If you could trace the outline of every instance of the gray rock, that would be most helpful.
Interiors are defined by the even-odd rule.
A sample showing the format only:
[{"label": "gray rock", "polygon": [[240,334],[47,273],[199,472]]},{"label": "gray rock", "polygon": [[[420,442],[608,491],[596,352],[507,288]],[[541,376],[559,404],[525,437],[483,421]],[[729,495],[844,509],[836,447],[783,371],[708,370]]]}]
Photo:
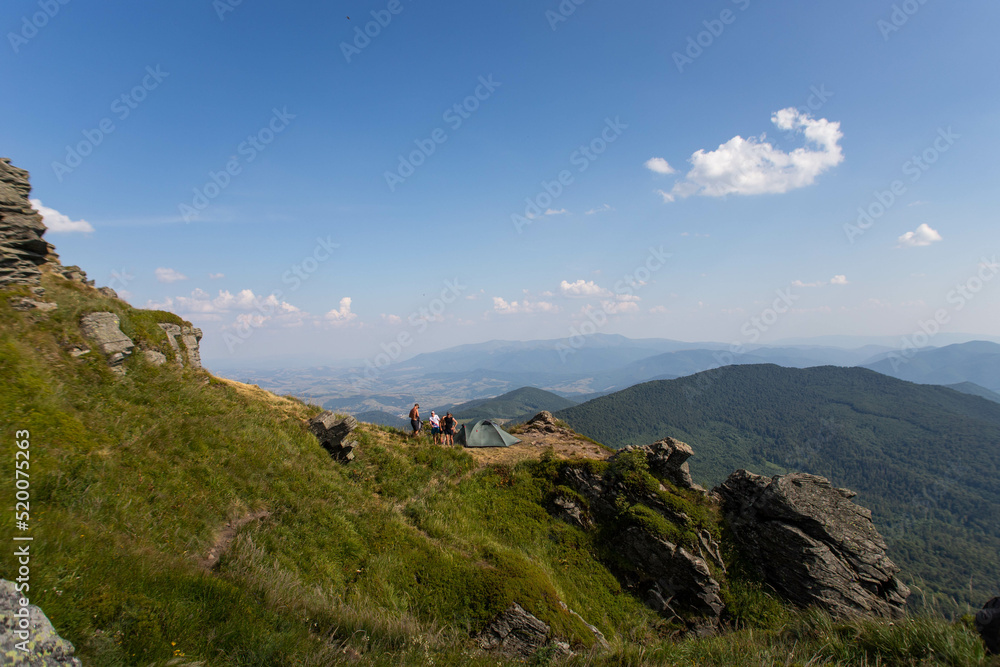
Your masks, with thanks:
[{"label": "gray rock", "polygon": [[991,655],[1000,655],[1000,597],[994,597],[988,601],[980,611],[976,613],[975,622],[976,628],[982,637],[987,649],[987,653]]},{"label": "gray rock", "polygon": [[55,273],[70,281],[77,282],[93,287],[95,283],[93,280],[88,280],[85,271],[78,266],[73,265],[68,267],[60,266],[54,266],[51,270]]},{"label": "gray rock", "polygon": [[547,644],[550,629],[548,625],[522,608],[518,603],[512,603],[510,607],[496,617],[478,636],[480,647],[485,650],[496,651],[513,658],[526,658],[531,656]]},{"label": "gray rock", "polygon": [[30,298],[10,299],[11,307],[15,310],[26,312],[34,311],[45,312],[49,312],[58,308],[58,303],[38,301]]},{"label": "gray rock", "polygon": [[659,479],[668,481],[680,488],[696,490],[705,493],[704,489],[693,482],[687,461],[694,453],[692,448],[687,444],[670,437],[666,437],[650,445],[625,447],[618,453],[638,450],[643,452],[646,456],[650,472]]},{"label": "gray rock", "polygon": [[9,159],[0,157],[0,287],[10,284],[39,285],[42,265],[59,262],[52,245],[42,238],[46,230],[40,214],[34,209],[29,200],[31,188],[27,171],[11,166]]},{"label": "gray rock", "polygon": [[107,298],[111,298],[118,299],[119,297],[117,293],[113,288],[106,286],[104,287],[97,288],[97,291]]},{"label": "gray rock", "polygon": [[154,350],[143,350],[143,356],[145,361],[155,366],[159,366],[166,363],[166,356],[161,352]]},{"label": "gray rock", "polygon": [[182,326],[170,323],[159,323],[159,327],[166,333],[169,344],[174,351],[176,363],[181,366],[198,369],[202,368],[200,357],[200,341],[203,336],[202,329],[186,326]]},{"label": "gray rock", "polygon": [[800,606],[818,606],[838,617],[871,614],[901,617],[909,589],[896,578],[897,568],[887,556],[885,543],[873,524],[870,511],[852,502],[853,491],[835,488],[825,478],[799,473],[767,478],[741,470],[732,474],[715,492],[722,498],[724,515],[747,562],[755,565],[766,581],[782,596]]},{"label": "gray rock", "polygon": [[[74,650],[73,645],[58,635],[49,620],[39,607],[32,605],[21,607],[22,593],[17,592],[13,582],[0,579],[0,657],[4,666],[45,667],[82,667],[81,661],[73,656]],[[23,630],[20,623],[27,614],[28,628]]]},{"label": "gray rock", "polygon": [[348,435],[357,428],[358,422],[354,417],[350,416],[338,420],[332,411],[326,411],[309,420],[309,429],[319,441],[322,447],[328,451],[332,458],[346,462],[354,459],[354,451],[357,446],[357,442],[353,440],[344,442]]},{"label": "gray rock", "polygon": [[84,336],[93,341],[100,351],[109,357],[109,364],[116,373],[125,374],[123,363],[134,347],[134,342],[119,329],[120,321],[116,314],[108,312],[96,312],[85,315],[81,318],[81,329]]},{"label": "gray rock", "polygon": [[[724,607],[720,595],[721,586],[711,575],[707,562],[649,529],[631,526],[617,533],[610,547],[614,555],[616,575],[625,587],[637,594],[647,605],[667,618],[680,622],[693,634],[702,635],[717,630]],[[559,482],[569,487],[586,499],[595,522],[614,526],[619,519],[618,499],[624,499],[630,505],[641,505],[657,513],[674,525],[684,527],[690,522],[687,516],[669,506],[659,495],[629,487],[616,479],[611,469],[605,474],[599,475],[582,466],[567,466],[561,470]],[[575,521],[573,509],[557,505],[553,513],[571,523]],[[708,533],[701,537],[708,552],[718,557],[719,549]]]},{"label": "gray rock", "polygon": [[636,526],[627,529],[621,537],[616,552],[633,564],[640,579],[633,584],[648,606],[667,617],[687,625],[695,634],[705,634],[715,630],[724,607],[720,596],[721,586],[712,577],[706,562],[662,537]]}]

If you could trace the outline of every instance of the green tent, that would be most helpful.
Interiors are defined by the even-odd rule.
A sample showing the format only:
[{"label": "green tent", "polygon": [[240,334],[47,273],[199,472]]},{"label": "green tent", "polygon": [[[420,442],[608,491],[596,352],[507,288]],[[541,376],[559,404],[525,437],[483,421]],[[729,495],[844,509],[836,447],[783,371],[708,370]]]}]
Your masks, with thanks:
[{"label": "green tent", "polygon": [[521,441],[503,430],[498,424],[488,420],[481,420],[476,422],[463,425],[458,435],[459,442],[468,448],[491,447],[508,447]]}]

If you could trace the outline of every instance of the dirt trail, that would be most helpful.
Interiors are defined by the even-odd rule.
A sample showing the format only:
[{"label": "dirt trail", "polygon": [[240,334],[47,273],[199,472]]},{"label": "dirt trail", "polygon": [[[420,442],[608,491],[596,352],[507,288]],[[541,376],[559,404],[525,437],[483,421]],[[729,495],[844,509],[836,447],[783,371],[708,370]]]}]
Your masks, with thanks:
[{"label": "dirt trail", "polygon": [[229,522],[220,530],[206,556],[199,562],[200,566],[207,570],[212,569],[223,555],[227,552],[238,530],[251,523],[270,516],[269,511],[261,510],[243,516]]}]

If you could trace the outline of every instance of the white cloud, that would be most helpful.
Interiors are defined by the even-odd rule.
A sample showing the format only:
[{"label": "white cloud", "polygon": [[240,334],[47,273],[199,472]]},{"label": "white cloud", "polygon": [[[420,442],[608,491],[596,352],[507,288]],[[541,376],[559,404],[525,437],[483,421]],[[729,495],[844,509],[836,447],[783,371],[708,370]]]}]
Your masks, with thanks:
[{"label": "white cloud", "polygon": [[155,270],[155,275],[158,281],[162,283],[172,283],[188,279],[187,277],[174,269],[170,268],[160,267]]},{"label": "white cloud", "polygon": [[675,201],[675,196],[668,192],[661,189],[657,189],[656,192],[658,194],[663,198],[664,203],[671,203]]},{"label": "white cloud", "polygon": [[828,285],[847,285],[848,281],[845,275],[837,275],[828,281],[820,281],[808,283],[798,280],[792,281],[792,287],[801,288],[811,288],[820,287]]},{"label": "white cloud", "polygon": [[621,314],[635,312],[639,312],[639,307],[637,303],[633,301],[602,301],[601,304],[605,313],[610,314]]},{"label": "white cloud", "polygon": [[558,312],[558,307],[549,302],[541,301],[531,302],[527,300],[508,302],[504,299],[500,297],[492,297],[494,304],[494,311],[500,314],[505,315],[525,313],[552,312]]},{"label": "white cloud", "polygon": [[916,231],[908,232],[899,237],[899,247],[923,247],[942,240],[940,233],[930,227],[928,224],[924,223],[919,226]]},{"label": "white cloud", "polygon": [[811,185],[820,174],[844,161],[842,148],[839,143],[843,136],[839,122],[816,119],[793,108],[787,108],[774,113],[771,120],[778,129],[803,133],[806,142],[816,148],[802,147],[787,153],[767,142],[764,135],[747,139],[737,135],[713,151],[697,150],[690,158],[692,168],[682,180],[676,184],[670,192],[658,191],[667,203],[681,197],[696,195],[718,197],[730,195],[778,194]]},{"label": "white cloud", "polygon": [[334,309],[325,314],[325,320],[337,323],[345,323],[355,319],[357,315],[351,311],[352,298],[345,297],[340,300],[338,309]]},{"label": "white cloud", "polygon": [[669,312],[665,306],[659,305],[649,309],[650,314],[666,314]]},{"label": "white cloud", "polygon": [[249,325],[252,321],[254,327],[259,327],[268,322],[274,325],[288,327],[300,325],[315,317],[291,304],[279,299],[273,294],[263,298],[254,294],[252,290],[246,289],[234,295],[229,290],[220,290],[215,298],[201,288],[196,288],[187,296],[168,297],[162,302],[148,301],[145,307],[154,309],[167,310],[184,315],[198,315],[201,320],[222,320],[223,316],[237,313],[235,324]]},{"label": "white cloud", "polygon": [[558,215],[564,215],[569,213],[566,208],[556,210],[550,208],[545,211],[545,215],[549,216]]},{"label": "white cloud", "polygon": [[382,320],[388,324],[393,326],[398,325],[402,323],[402,318],[396,315],[390,314],[383,314],[380,316]]},{"label": "white cloud", "polygon": [[208,275],[209,279],[214,280],[221,279],[225,277],[225,274],[221,273],[209,273]]},{"label": "white cloud", "polygon": [[602,288],[592,281],[585,281],[581,279],[571,283],[565,280],[561,281],[560,286],[560,291],[564,296],[575,297],[606,297],[611,296],[610,290]]},{"label": "white cloud", "polygon": [[830,284],[833,285],[847,285],[848,281],[845,275],[836,275],[831,279]]},{"label": "white cloud", "polygon": [[602,206],[591,209],[585,212],[585,215],[592,215],[609,211],[616,210],[609,205],[605,203]]},{"label": "white cloud", "polygon": [[44,206],[39,199],[31,199],[30,202],[43,218],[43,221],[50,233],[87,233],[95,231],[91,224],[84,220],[73,221],[67,216],[58,212],[54,209]]},{"label": "white cloud", "polygon": [[659,174],[674,174],[676,171],[665,159],[657,157],[653,157],[643,164],[648,169]]}]

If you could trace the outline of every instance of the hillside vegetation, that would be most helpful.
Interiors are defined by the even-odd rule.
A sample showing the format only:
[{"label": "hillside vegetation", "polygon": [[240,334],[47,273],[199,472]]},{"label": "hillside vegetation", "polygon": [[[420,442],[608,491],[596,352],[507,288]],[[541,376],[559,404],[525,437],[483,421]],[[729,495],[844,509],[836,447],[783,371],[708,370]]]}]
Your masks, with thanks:
[{"label": "hillside vegetation", "polygon": [[582,433],[614,447],[646,443],[665,433],[693,444],[696,452],[689,465],[696,481],[713,487],[737,467],[763,474],[777,474],[793,470],[815,473],[858,492],[860,503],[873,510],[876,525],[889,542],[890,554],[919,592],[944,594],[937,602],[954,614],[979,605],[1000,590],[1000,579],[993,565],[1000,542],[1000,404],[942,387],[912,384],[859,368],[826,367],[795,369],[761,365],[727,367],[676,380],[645,383],[561,412],[557,415]]},{"label": "hillside vegetation", "polygon": [[524,387],[490,399],[480,399],[455,406],[450,409],[456,418],[463,421],[475,421],[483,419],[495,419],[522,422],[542,411],[554,412],[577,404],[576,402],[553,393],[532,387]]},{"label": "hillside vegetation", "polygon": [[[785,608],[730,559],[723,592],[731,611],[731,634],[678,642],[673,628],[620,585],[599,536],[613,532],[585,532],[550,517],[547,509],[559,466],[576,465],[545,458],[512,466],[477,467],[473,458],[460,449],[435,447],[427,439],[409,439],[394,429],[364,425],[357,431],[358,458],[347,466],[333,462],[303,424],[320,408],[171,364],[156,367],[132,357],[125,378],[113,374],[97,351],[75,359],[68,349],[86,344],[77,327],[82,313],[107,309],[118,313],[124,330],[139,346],[170,352],[157,322],[176,320],[171,314],[135,310],[81,285],[47,275],[47,296],[60,304],[52,313],[23,314],[0,298],[0,418],[9,443],[15,430],[30,430],[33,557],[31,601],[41,606],[88,667],[120,665],[497,665],[505,661],[481,652],[469,638],[513,600],[543,620],[578,651],[568,664],[591,665],[928,664],[991,665],[969,624],[930,619],[842,622]],[[722,530],[710,504],[677,496],[691,514],[718,535]],[[580,617],[600,628],[611,646],[600,651]],[[16,564],[8,549],[0,559],[0,576],[12,578]],[[0,520],[3,535],[14,534],[13,514],[7,510]],[[534,655],[534,665],[551,662],[551,652]]]}]

